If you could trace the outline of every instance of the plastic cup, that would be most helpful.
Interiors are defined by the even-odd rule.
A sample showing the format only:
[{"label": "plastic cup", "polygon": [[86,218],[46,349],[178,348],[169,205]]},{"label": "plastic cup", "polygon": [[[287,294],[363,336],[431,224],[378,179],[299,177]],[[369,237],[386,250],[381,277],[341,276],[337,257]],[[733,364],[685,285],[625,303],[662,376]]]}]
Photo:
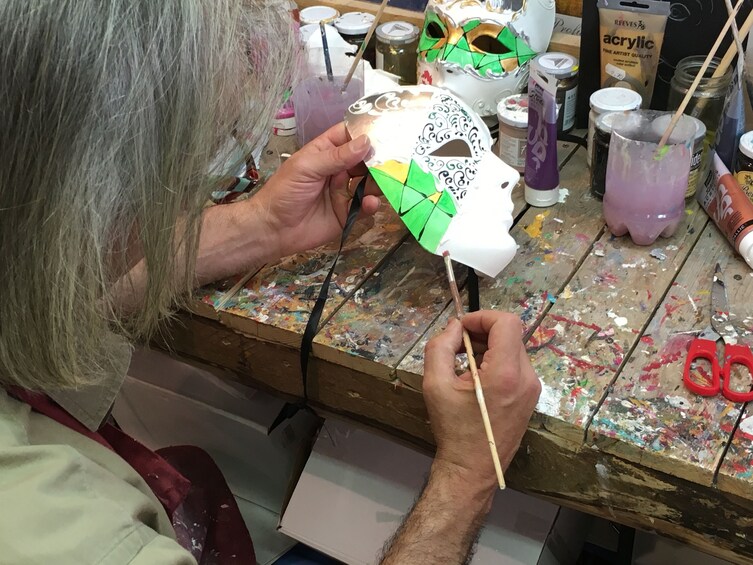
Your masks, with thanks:
[{"label": "plastic cup", "polygon": [[609,230],[616,236],[622,236],[629,233],[633,242],[639,245],[651,245],[659,236],[669,237],[675,233],[684,216],[684,204],[696,127],[692,120],[680,120],[665,147],[658,152],[658,144],[663,131],[653,127],[653,123],[668,113],[651,111],[636,111],[626,113],[614,121],[610,143],[603,203],[604,216]]},{"label": "plastic cup", "polygon": [[[349,68],[333,61],[333,76],[331,81],[325,71],[323,50],[312,50],[304,77],[293,91],[292,99],[295,110],[298,143],[301,147],[334,125],[342,121],[349,106],[363,96],[364,89],[363,74],[363,63],[359,64],[346,90],[341,92]],[[353,60],[348,57],[348,64]]]}]

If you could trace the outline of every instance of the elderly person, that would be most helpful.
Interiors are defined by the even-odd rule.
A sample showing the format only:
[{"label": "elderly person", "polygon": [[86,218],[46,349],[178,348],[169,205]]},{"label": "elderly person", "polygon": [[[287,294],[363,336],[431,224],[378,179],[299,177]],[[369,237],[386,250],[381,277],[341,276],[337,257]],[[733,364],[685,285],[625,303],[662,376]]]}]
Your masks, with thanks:
[{"label": "elderly person", "polygon": [[[260,142],[290,77],[289,68],[296,59],[294,33],[286,7],[256,0],[7,0],[0,5],[1,68],[0,101],[0,275],[4,290],[0,306],[0,561],[4,564],[113,564],[254,563],[250,543],[231,553],[200,546],[175,528],[202,476],[191,477],[192,462],[173,459],[179,470],[104,422],[128,366],[130,341],[149,339],[161,318],[195,286],[330,241],[340,233],[349,202],[347,182],[364,172],[362,161],[370,149],[368,138],[349,139],[343,125],[336,126],[292,156],[253,198],[226,206],[203,207],[218,172],[211,163],[231,132],[253,145]],[[494,473],[469,376],[455,377],[454,359],[461,346],[461,323],[454,322],[427,347],[424,390],[438,449],[426,489],[383,557],[386,563],[458,563],[466,559],[494,492]],[[520,322],[508,315],[482,311],[463,320],[484,356],[480,367],[502,460],[508,464],[517,448],[538,395],[539,386],[520,340]],[[215,539],[244,538],[217,518],[210,528]],[[374,193],[363,198],[363,213],[372,214],[380,204]],[[232,497],[219,506],[237,518]]]}]

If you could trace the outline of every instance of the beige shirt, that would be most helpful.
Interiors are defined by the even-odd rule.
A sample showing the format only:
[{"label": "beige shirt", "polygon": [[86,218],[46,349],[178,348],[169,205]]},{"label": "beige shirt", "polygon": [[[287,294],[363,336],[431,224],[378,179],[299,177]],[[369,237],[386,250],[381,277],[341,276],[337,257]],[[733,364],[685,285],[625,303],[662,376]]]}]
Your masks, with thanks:
[{"label": "beige shirt", "polygon": [[[196,565],[194,558],[175,541],[173,529],[163,508],[141,477],[119,456],[105,447],[41,414],[31,411],[29,406],[12,398],[0,387],[0,564],[5,565],[85,565],[92,564],[121,565]],[[110,408],[100,397],[94,407],[81,405],[92,417],[88,423],[90,428],[102,411],[101,420]],[[104,386],[116,394],[121,380],[110,378]]]}]

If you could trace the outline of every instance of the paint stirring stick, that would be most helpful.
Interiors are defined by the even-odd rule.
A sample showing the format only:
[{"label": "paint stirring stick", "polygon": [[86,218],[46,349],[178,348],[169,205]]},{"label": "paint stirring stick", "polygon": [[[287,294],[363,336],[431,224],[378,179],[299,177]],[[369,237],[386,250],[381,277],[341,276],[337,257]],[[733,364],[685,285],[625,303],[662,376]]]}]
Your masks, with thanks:
[{"label": "paint stirring stick", "polygon": [[[724,74],[730,65],[737,51],[737,47],[733,41],[711,78],[719,78]],[[744,42],[753,26],[753,12],[752,10],[738,31],[740,42]]]},{"label": "paint stirring stick", "polygon": [[327,75],[329,81],[332,82],[334,81],[333,73],[329,49],[326,34],[326,30],[324,22],[320,20],[319,24],[321,35],[324,56]]},{"label": "paint stirring stick", "polygon": [[738,12],[746,0],[739,0],[735,6],[733,12],[729,16],[727,20],[699,71],[664,133],[660,141],[656,151],[655,158],[661,158],[664,153],[664,148],[670,136],[685,110],[700,82],[704,76],[709,66]]},{"label": "paint stirring stick", "polygon": [[[490,449],[500,489],[505,489],[506,485],[486,405],[480,380],[470,337],[467,331],[463,328],[463,339],[467,355],[470,370],[474,383],[474,387]],[[462,318],[463,314],[460,297],[449,252],[445,251],[443,255],[445,263],[456,315],[459,320]]]},{"label": "paint stirring stick", "polygon": [[380,19],[389,0],[382,0],[373,22],[360,46],[342,86],[341,92],[345,92],[352,78],[355,71],[363,56],[365,50],[375,30],[379,23]]}]

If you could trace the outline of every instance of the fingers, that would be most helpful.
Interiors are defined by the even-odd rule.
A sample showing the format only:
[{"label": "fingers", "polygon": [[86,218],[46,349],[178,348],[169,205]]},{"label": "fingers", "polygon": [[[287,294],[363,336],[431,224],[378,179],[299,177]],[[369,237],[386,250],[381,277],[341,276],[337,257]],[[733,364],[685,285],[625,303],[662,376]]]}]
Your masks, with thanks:
[{"label": "fingers", "polygon": [[360,166],[370,151],[371,147],[368,137],[364,134],[353,140],[349,139],[345,126],[341,123],[333,127],[304,147],[300,152],[300,158],[307,158],[306,169],[316,176],[325,177],[345,171],[351,171],[362,174],[366,171]]},{"label": "fingers", "polygon": [[446,329],[428,342],[425,351],[424,372],[425,380],[454,379],[455,375],[454,369],[455,363],[456,353],[462,346],[462,326],[457,320],[452,319],[448,324]]},{"label": "fingers", "polygon": [[489,348],[497,347],[508,350],[513,344],[516,348],[522,339],[523,329],[519,318],[513,314],[488,310],[482,310],[464,316],[463,325],[469,333],[477,340],[482,340],[485,335]]}]

